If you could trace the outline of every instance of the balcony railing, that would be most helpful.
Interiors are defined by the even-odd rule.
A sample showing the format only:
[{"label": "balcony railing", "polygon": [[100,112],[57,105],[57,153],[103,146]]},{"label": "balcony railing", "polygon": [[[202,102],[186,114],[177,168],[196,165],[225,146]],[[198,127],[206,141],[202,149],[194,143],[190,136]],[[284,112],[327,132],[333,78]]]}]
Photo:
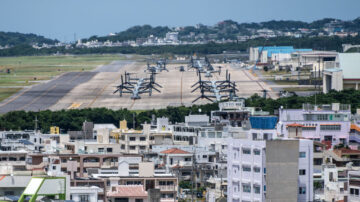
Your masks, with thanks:
[{"label": "balcony railing", "polygon": [[156,188],[159,189],[161,190],[159,191],[177,191],[177,187],[174,185],[157,185]]}]

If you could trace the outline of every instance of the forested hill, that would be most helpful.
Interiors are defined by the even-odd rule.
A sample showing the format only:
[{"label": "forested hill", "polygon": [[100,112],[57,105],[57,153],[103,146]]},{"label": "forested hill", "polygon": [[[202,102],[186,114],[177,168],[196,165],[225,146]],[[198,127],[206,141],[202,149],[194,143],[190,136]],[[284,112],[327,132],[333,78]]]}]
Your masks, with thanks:
[{"label": "forested hill", "polygon": [[241,23],[231,20],[222,21],[212,26],[210,26],[199,24],[195,26],[187,26],[176,29],[172,29],[166,26],[161,26],[153,27],[149,25],[137,26],[132,27],[124,31],[119,32],[111,36],[93,36],[89,38],[83,39],[83,42],[92,40],[105,41],[118,41],[135,40],[138,38],[147,37],[152,34],[156,37],[164,37],[167,32],[171,31],[175,31],[179,32],[179,38],[183,40],[189,39],[191,32],[195,35],[202,34],[206,36],[213,35],[217,39],[235,39],[237,35],[249,36],[257,32],[255,30],[268,29],[278,32],[293,32],[299,29],[309,29],[309,34],[313,34],[315,35],[328,29],[329,28],[339,28],[340,30],[354,32],[360,32],[360,17],[355,19],[346,21],[332,18],[325,18],[311,22],[307,22],[288,20],[280,20],[278,21],[274,20],[256,23]]},{"label": "forested hill", "polygon": [[33,34],[26,34],[15,32],[0,32],[0,46],[5,46],[7,45],[12,46],[25,45],[40,44],[44,43],[49,44],[53,44],[59,41],[55,40],[54,40],[46,38],[45,37]]},{"label": "forested hill", "polygon": [[104,37],[93,36],[88,39],[84,39],[83,41],[93,40],[104,41],[110,40],[111,41],[120,41],[135,40],[138,38],[147,37],[151,35],[153,35],[157,37],[163,37],[165,36],[167,32],[171,31],[169,27],[163,26],[164,27],[161,26],[153,27],[149,25],[145,25],[141,26],[135,26],[128,29],[122,32],[117,33],[116,35],[110,36],[102,36]]}]

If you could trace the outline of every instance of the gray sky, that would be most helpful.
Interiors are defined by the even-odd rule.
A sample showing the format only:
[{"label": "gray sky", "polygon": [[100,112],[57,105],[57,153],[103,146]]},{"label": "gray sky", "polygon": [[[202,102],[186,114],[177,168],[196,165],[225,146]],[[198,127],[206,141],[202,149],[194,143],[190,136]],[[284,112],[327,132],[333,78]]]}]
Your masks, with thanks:
[{"label": "gray sky", "polygon": [[155,26],[169,26],[171,27],[189,25],[194,25],[200,23],[208,25],[212,25],[220,21],[230,19],[239,22],[258,22],[272,20],[300,20],[309,22],[327,17],[349,20],[360,17],[360,0],[0,0],[0,31],[15,31],[25,33],[33,33],[42,35],[51,38],[56,38],[62,41],[73,41],[75,32],[78,39],[95,35],[106,35],[110,33],[119,32],[124,30],[132,26],[148,24]]}]

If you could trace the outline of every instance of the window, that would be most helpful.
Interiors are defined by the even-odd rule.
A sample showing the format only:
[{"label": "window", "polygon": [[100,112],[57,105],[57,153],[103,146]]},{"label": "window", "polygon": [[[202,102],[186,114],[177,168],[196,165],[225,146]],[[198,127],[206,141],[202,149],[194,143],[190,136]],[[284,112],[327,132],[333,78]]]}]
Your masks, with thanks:
[{"label": "window", "polygon": [[304,114],[304,119],[307,121],[312,121],[314,117],[312,114]]},{"label": "window", "polygon": [[89,200],[89,196],[87,195],[79,195],[80,201],[81,202],[88,202]]},{"label": "window", "polygon": [[242,186],[243,192],[250,193],[251,191],[251,185],[249,184],[242,184]]},{"label": "window", "polygon": [[15,157],[9,157],[9,161],[17,161],[17,158]]},{"label": "window", "polygon": [[129,137],[129,140],[132,141],[136,141],[136,137]]},{"label": "window", "polygon": [[242,168],[243,171],[246,172],[251,172],[251,167],[249,166],[243,165]]},{"label": "window", "polygon": [[121,145],[121,149],[125,149],[125,145]]},{"label": "window", "polygon": [[323,159],[321,158],[314,158],[314,165],[322,165],[323,161]]},{"label": "window", "polygon": [[304,169],[300,169],[299,171],[299,175],[306,175],[306,170]]},{"label": "window", "polygon": [[257,133],[252,133],[252,140],[257,140]]},{"label": "window", "polygon": [[129,150],[130,149],[131,150],[135,150],[136,148],[136,146],[130,146]]},{"label": "window", "polygon": [[239,166],[233,166],[234,175],[235,174],[239,171]]},{"label": "window", "polygon": [[299,187],[299,194],[306,194],[306,187]]},{"label": "window", "polygon": [[207,155],[203,155],[203,158],[207,158]]},{"label": "window", "polygon": [[308,127],[302,127],[302,130],[305,131],[315,131],[316,129],[316,127],[306,126]]},{"label": "window", "polygon": [[146,141],[146,137],[140,137],[140,141]]},{"label": "window", "polygon": [[320,130],[323,130],[327,131],[331,130],[329,131],[335,131],[333,130],[337,131],[341,130],[341,125],[320,125]]},{"label": "window", "polygon": [[242,151],[243,154],[251,154],[251,150],[248,148],[243,148]]},{"label": "window", "polygon": [[300,152],[299,155],[300,158],[305,158],[306,156],[306,152]]},{"label": "window", "polygon": [[191,161],[191,159],[192,158],[188,157],[183,160],[187,161]]},{"label": "window", "polygon": [[168,185],[172,185],[175,183],[172,181],[159,181],[159,185],[162,186]]},{"label": "window", "polygon": [[260,167],[254,167],[253,169],[255,173],[260,173]]},{"label": "window", "polygon": [[238,148],[234,148],[233,151],[234,155],[234,159],[237,159],[239,156],[239,149]]},{"label": "window", "polygon": [[350,194],[353,195],[359,196],[359,189],[351,188],[350,189]]},{"label": "window", "polygon": [[260,150],[258,149],[254,149],[253,153],[254,151],[254,155],[260,155]]},{"label": "window", "polygon": [[135,199],[135,202],[143,202],[143,199]]},{"label": "window", "polygon": [[145,150],[146,148],[146,146],[140,146],[140,150]]},{"label": "window", "polygon": [[215,138],[215,132],[208,132],[208,138]]},{"label": "window", "polygon": [[112,153],[113,149],[114,148],[107,148],[107,152],[110,153]]},{"label": "window", "polygon": [[263,139],[266,140],[270,140],[272,138],[272,134],[270,133],[264,133],[263,135]]},{"label": "window", "polygon": [[98,148],[98,152],[101,152],[99,153],[104,152],[104,148]]},{"label": "window", "polygon": [[328,115],[326,114],[318,114],[317,116],[317,120],[321,121],[325,121],[328,120]]},{"label": "window", "polygon": [[254,185],[253,187],[255,195],[256,194],[260,194],[260,186],[259,185]]},{"label": "window", "polygon": [[217,137],[218,138],[222,138],[222,132],[217,132],[216,138]]},{"label": "window", "polygon": [[15,196],[14,191],[5,191],[4,194],[5,196],[8,195],[14,196],[14,194]]}]

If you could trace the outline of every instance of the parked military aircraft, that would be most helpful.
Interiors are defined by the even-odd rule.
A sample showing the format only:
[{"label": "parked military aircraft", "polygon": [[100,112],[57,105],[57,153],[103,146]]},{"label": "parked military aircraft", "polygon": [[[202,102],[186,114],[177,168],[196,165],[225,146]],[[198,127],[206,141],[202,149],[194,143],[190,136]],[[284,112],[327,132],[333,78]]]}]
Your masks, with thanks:
[{"label": "parked military aircraft", "polygon": [[121,84],[117,86],[116,85],[116,90],[112,93],[116,94],[118,91],[121,98],[123,93],[126,93],[131,94],[131,99],[141,99],[140,94],[149,93],[149,96],[153,95],[152,94],[152,90],[154,90],[158,92],[161,92],[155,86],[162,88],[162,86],[155,82],[155,74],[157,73],[152,72],[149,77],[145,78],[131,78],[131,76],[129,76],[133,73],[127,73],[126,71],[124,75],[125,79],[123,79],[123,75],[121,75]]},{"label": "parked military aircraft", "polygon": [[143,71],[148,72],[152,72],[156,73],[158,72],[167,71],[167,72],[169,71],[166,67],[167,62],[166,59],[163,59],[156,61],[155,66],[151,66],[148,60],[147,64],[147,68]]},{"label": "parked military aircraft", "polygon": [[231,82],[230,78],[230,74],[226,70],[226,78],[227,79],[223,80],[203,81],[201,78],[201,73],[198,73],[199,79],[193,86],[192,84],[192,88],[196,86],[197,87],[191,91],[194,92],[198,89],[200,89],[200,91],[201,95],[193,101],[193,103],[200,99],[206,99],[212,102],[218,102],[222,100],[228,99],[232,99],[236,97],[236,92],[237,90],[235,82]]}]

